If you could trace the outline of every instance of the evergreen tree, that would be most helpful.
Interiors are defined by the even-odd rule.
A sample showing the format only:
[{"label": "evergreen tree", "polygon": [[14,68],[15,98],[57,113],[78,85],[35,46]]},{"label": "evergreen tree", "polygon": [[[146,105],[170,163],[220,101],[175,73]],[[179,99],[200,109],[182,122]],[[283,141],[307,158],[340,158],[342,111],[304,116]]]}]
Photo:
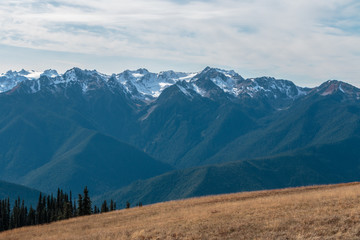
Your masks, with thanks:
[{"label": "evergreen tree", "polygon": [[48,217],[48,210],[46,206],[46,196],[43,196],[42,202],[42,206],[43,206],[41,214],[43,221],[43,223],[49,223],[50,221],[50,219]]},{"label": "evergreen tree", "polygon": [[20,222],[20,213],[19,200],[15,200],[15,203],[13,208],[11,212],[10,219],[10,229],[11,229],[15,228],[20,227],[19,220]]},{"label": "evergreen tree", "polygon": [[0,200],[0,231],[8,230],[6,228],[6,223],[7,219],[6,214],[7,216],[7,204],[6,200]]},{"label": "evergreen tree", "polygon": [[63,219],[68,219],[72,217],[72,213],[71,204],[70,202],[64,202],[64,210]]},{"label": "evergreen tree", "polygon": [[3,227],[3,203],[1,199],[0,204],[0,232],[4,230]]},{"label": "evergreen tree", "polygon": [[5,200],[0,200],[0,231],[8,230],[9,229],[10,217],[10,206],[9,199]]},{"label": "evergreen tree", "polygon": [[114,211],[114,203],[112,199],[111,198],[110,207],[110,211]]},{"label": "evergreen tree", "polygon": [[[28,215],[27,211],[27,207],[25,207],[25,204],[23,199],[22,202],[20,209],[19,218],[19,227],[26,226],[27,224],[27,215]],[[20,202],[20,197],[19,200]]]},{"label": "evergreen tree", "polygon": [[40,193],[38,202],[36,210],[36,224],[35,222],[36,226],[38,224],[42,224],[42,218],[41,214],[43,206],[42,205],[42,194]]},{"label": "evergreen tree", "polygon": [[78,216],[77,213],[77,208],[76,201],[74,198],[73,209],[73,215],[74,217]]},{"label": "evergreen tree", "polygon": [[70,203],[71,216],[74,217],[74,208],[72,200],[72,192],[70,191],[69,203]]},{"label": "evergreen tree", "polygon": [[84,215],[83,202],[82,196],[80,193],[78,196],[78,207],[77,214],[78,216],[82,216]]},{"label": "evergreen tree", "polygon": [[27,218],[27,223],[25,224],[29,226],[34,225],[36,224],[36,213],[34,209],[33,209],[31,205],[29,211]]},{"label": "evergreen tree", "polygon": [[104,213],[109,211],[106,200],[105,199],[101,207],[101,213]]},{"label": "evergreen tree", "polygon": [[5,210],[4,226],[5,230],[11,229],[10,228],[10,210],[11,208],[10,203],[10,199],[8,198],[5,204],[6,205]]},{"label": "evergreen tree", "polygon": [[92,212],[91,205],[91,201],[89,195],[89,191],[88,193],[87,185],[84,189],[83,206],[83,215],[91,215],[91,210]]}]

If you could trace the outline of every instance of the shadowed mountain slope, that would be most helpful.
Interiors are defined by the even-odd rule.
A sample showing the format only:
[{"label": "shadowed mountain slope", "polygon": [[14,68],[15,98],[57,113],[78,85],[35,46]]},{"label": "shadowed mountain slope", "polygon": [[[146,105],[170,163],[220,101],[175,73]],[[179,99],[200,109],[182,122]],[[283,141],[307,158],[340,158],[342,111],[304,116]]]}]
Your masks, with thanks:
[{"label": "shadowed mountain slope", "polygon": [[0,200],[3,200],[9,198],[11,206],[13,205],[15,200],[19,197],[23,200],[27,206],[33,205],[31,206],[36,207],[39,197],[40,191],[33,189],[20,185],[7,182],[4,181],[0,181]]},{"label": "shadowed mountain slope", "polygon": [[297,151],[292,153],[280,155],[275,157],[241,161],[174,171],[143,181],[138,181],[117,191],[105,194],[102,198],[114,199],[118,202],[122,202],[131,201],[132,203],[141,202],[145,204],[192,197],[217,194],[268,189],[330,183],[338,183],[356,181],[360,180],[360,138],[354,138],[332,144],[315,146]]}]

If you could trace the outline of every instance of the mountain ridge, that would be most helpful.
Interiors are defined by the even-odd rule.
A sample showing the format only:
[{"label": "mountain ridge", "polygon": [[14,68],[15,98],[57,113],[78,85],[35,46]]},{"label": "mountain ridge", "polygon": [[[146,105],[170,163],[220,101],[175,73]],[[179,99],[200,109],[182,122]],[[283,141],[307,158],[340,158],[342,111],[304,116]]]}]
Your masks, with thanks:
[{"label": "mountain ridge", "polygon": [[[165,88],[183,81],[187,88],[192,90],[203,97],[212,97],[207,94],[208,90],[204,81],[210,81],[222,91],[235,97],[248,97],[252,98],[261,95],[274,100],[281,98],[296,99],[302,96],[319,90],[328,81],[317,87],[312,88],[300,87],[288,80],[277,79],[270,77],[244,78],[233,70],[225,70],[207,67],[202,71],[193,73],[175,72],[171,70],[157,73],[151,73],[146,69],[130,70],[126,70],[121,73],[108,75],[99,72],[95,70],[84,70],[75,67],[68,70],[63,74],[58,74],[56,70],[49,69],[43,72],[29,71],[24,70],[18,71],[9,71],[0,75],[0,93],[5,93],[10,91],[17,87],[21,83],[26,82],[29,87],[28,93],[34,93],[41,90],[41,86],[47,86],[66,85],[79,83],[83,92],[91,91],[95,88],[100,88],[106,85],[109,89],[113,89],[117,84],[127,94],[131,95],[133,98],[148,102],[158,98]],[[351,88],[355,93],[356,97],[360,97],[359,91],[356,87],[346,84],[345,89]],[[334,79],[333,82],[339,82]],[[340,81],[340,89],[342,90]]]},{"label": "mountain ridge", "polygon": [[360,150],[355,148],[360,145],[360,137],[354,138],[332,144],[320,145],[302,149],[292,152],[285,153],[270,157],[244,160],[172,171],[149,179],[137,181],[129,185],[117,190],[103,194],[99,199],[114,199],[119,202],[129,201],[134,202],[141,202],[145,204],[210,195],[250,191],[324,184],[342,183],[355,181],[360,178],[358,171],[360,167]]}]

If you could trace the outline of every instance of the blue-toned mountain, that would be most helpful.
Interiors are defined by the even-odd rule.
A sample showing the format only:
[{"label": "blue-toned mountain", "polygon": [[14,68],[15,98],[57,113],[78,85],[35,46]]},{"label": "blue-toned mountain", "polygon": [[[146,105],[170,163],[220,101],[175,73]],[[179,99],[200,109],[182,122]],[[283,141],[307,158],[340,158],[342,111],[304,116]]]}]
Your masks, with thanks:
[{"label": "blue-toned mountain", "polygon": [[59,187],[76,190],[88,185],[95,193],[115,189],[137,180],[156,176],[170,170],[236,161],[291,153],[312,147],[340,142],[360,136],[360,90],[346,83],[333,80],[314,88],[301,88],[290,81],[264,77],[245,79],[235,72],[208,67],[198,73],[185,73],[170,71],[152,73],[145,69],[127,70],[118,74],[106,75],[93,70],[71,69],[62,74],[50,69],[44,72],[26,71],[11,71],[0,75],[0,179],[23,184],[48,192],[54,191]]}]

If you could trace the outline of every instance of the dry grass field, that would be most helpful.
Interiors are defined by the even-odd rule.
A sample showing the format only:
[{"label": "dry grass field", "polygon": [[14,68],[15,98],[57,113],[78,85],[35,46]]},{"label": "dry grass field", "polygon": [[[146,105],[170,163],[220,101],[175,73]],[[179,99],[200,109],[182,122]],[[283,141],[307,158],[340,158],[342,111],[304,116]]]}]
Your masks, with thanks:
[{"label": "dry grass field", "polygon": [[351,183],[347,184],[318,186],[285,189],[281,190],[250,192],[206,197],[163,203],[112,212],[110,213],[77,218],[41,226],[27,227],[1,233],[0,239],[40,239],[44,240],[73,239],[79,240],[98,239],[219,239],[360,239],[360,183]]}]

